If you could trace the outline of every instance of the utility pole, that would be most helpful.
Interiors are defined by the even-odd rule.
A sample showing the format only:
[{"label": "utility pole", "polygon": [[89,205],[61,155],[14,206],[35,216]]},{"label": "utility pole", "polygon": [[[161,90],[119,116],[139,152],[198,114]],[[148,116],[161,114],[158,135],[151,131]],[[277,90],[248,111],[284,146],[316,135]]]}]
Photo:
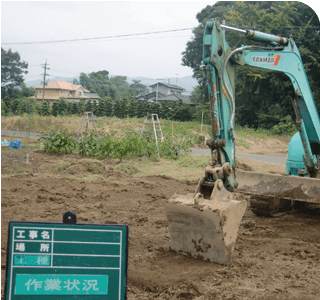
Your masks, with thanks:
[{"label": "utility pole", "polygon": [[158,81],[157,84],[157,88],[156,101],[158,101]]},{"label": "utility pole", "polygon": [[44,65],[41,66],[44,68],[43,79],[43,92],[42,101],[44,102],[45,87],[46,85],[46,76],[48,76],[50,75],[45,72],[51,68],[47,68],[47,58],[46,61]]},{"label": "utility pole", "polygon": [[[157,83],[157,90],[156,97],[156,101],[158,101],[158,81]],[[159,78],[156,80],[163,80],[165,79]]]}]

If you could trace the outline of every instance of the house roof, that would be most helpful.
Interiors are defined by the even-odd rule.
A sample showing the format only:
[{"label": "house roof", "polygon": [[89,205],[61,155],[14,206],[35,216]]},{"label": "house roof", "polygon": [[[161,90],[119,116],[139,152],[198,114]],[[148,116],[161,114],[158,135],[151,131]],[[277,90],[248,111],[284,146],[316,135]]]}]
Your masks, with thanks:
[{"label": "house roof", "polygon": [[179,95],[173,94],[169,94],[171,95],[168,95],[158,98],[158,101],[162,101],[166,100],[171,101],[176,101],[181,99],[183,103],[190,104],[192,104],[190,100],[189,96]]},{"label": "house roof", "polygon": [[[90,92],[90,91],[85,89],[80,85],[76,85],[68,82],[58,81],[51,81],[51,83],[50,81],[46,87],[45,85],[45,89],[53,89],[70,90],[75,91],[80,88],[80,87],[84,89],[85,92]],[[38,89],[36,88],[40,89],[43,88],[43,85],[38,85],[33,88]]]},{"label": "house roof", "polygon": [[98,98],[96,99],[100,98],[99,94],[95,93],[89,93],[91,92],[85,94],[85,96],[89,98]]},{"label": "house roof", "polygon": [[[157,94],[156,92],[152,92],[147,94],[137,96],[136,99],[145,98],[147,98],[148,99],[153,97],[156,98],[156,94]],[[160,92],[158,92],[158,99],[160,97],[162,97],[166,95]]]},{"label": "house roof", "polygon": [[156,86],[158,84],[160,85],[161,84],[168,87],[169,88],[171,88],[183,90],[185,89],[176,85],[168,84],[160,82],[157,83],[149,86],[151,87]]}]

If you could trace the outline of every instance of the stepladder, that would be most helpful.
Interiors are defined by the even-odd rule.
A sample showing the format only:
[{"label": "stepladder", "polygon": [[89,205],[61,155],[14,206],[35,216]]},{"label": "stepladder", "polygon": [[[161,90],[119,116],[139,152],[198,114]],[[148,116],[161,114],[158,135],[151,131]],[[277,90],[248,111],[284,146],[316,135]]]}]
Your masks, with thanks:
[{"label": "stepladder", "polygon": [[[81,123],[77,137],[77,141],[81,138],[82,134],[86,135],[92,133],[92,132],[97,133],[96,125],[93,113],[91,112],[84,112],[81,122]],[[85,128],[83,131],[82,128],[85,127]]]},{"label": "stepladder", "polygon": [[158,156],[160,157],[158,140],[163,141],[163,135],[160,122],[158,116],[158,114],[147,113],[143,127],[141,131],[140,138],[142,138],[144,132],[148,132],[151,130],[153,130],[154,137],[155,139],[156,145],[158,152]]}]

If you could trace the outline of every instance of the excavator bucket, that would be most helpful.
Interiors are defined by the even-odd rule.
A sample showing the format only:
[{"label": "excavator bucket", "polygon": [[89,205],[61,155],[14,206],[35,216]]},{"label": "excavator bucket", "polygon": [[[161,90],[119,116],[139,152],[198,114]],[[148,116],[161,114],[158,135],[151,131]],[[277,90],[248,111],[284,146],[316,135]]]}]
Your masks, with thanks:
[{"label": "excavator bucket", "polygon": [[165,207],[169,226],[171,241],[171,249],[185,255],[222,264],[227,264],[235,244],[240,223],[246,209],[247,204],[246,200],[240,201],[233,200],[233,194],[225,189],[222,180],[218,180],[210,186],[205,188],[206,192],[203,191],[204,178],[199,181],[195,194],[191,194],[184,195],[174,194],[169,200]]},{"label": "excavator bucket", "polygon": [[260,173],[238,170],[236,176],[239,185],[237,192],[250,195],[250,204],[253,212],[257,215],[272,216],[276,216],[278,213],[294,207],[294,205],[298,206],[307,203],[314,205],[312,206],[320,207],[320,179],[285,175]]}]

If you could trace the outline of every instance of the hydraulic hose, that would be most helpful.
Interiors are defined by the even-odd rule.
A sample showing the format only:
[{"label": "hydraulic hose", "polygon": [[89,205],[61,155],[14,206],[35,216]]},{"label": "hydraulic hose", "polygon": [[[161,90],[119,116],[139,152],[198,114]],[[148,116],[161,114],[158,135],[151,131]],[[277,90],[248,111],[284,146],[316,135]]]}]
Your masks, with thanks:
[{"label": "hydraulic hose", "polygon": [[226,70],[227,64],[229,60],[235,53],[240,52],[244,50],[282,50],[285,48],[283,47],[271,47],[251,46],[245,46],[237,48],[230,52],[226,59],[225,59],[222,71],[222,74],[223,84],[227,92],[229,105],[232,112],[231,114],[230,125],[230,130],[234,130],[233,125],[235,114],[235,102],[233,97],[227,84],[226,83]]}]

